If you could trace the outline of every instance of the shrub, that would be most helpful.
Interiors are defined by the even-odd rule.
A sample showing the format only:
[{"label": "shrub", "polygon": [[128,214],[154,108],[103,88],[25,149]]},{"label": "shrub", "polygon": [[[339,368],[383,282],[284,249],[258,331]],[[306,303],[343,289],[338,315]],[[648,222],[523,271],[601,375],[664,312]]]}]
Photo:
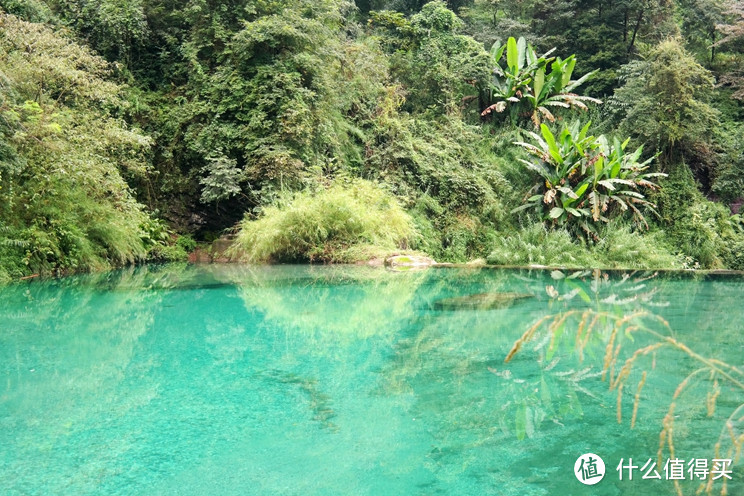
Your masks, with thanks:
[{"label": "shrub", "polygon": [[698,190],[691,173],[684,164],[679,164],[672,172],[668,180],[663,182],[663,189],[653,198],[658,205],[661,221],[670,243],[679,253],[691,258],[690,267],[717,268],[724,265],[721,255],[727,250],[722,236],[723,232],[731,229],[730,216],[725,206],[708,201]]},{"label": "shrub", "polygon": [[482,257],[493,244],[497,234],[494,229],[484,224],[476,217],[463,215],[442,218],[442,227],[440,231],[441,247],[431,253],[436,260],[446,262],[463,262],[477,258]]},{"label": "shrub", "polygon": [[[411,218],[403,209],[392,195],[374,183],[362,179],[345,183],[338,182],[316,193],[305,191],[282,199],[275,205],[264,209],[262,217],[256,220],[245,219],[240,225],[240,231],[231,252],[232,257],[252,262],[349,261],[349,249],[361,256],[365,251],[359,248],[365,246],[388,250],[406,248],[417,235]],[[369,250],[375,253],[380,250]]]},{"label": "shrub", "polygon": [[636,231],[632,231],[630,227],[612,224],[606,228],[601,241],[594,246],[594,254],[600,262],[602,267],[615,268],[651,269],[662,268],[682,268],[682,263],[680,257],[674,255],[662,231],[657,231],[642,234]]},{"label": "shrub", "polygon": [[498,237],[492,251],[486,261],[491,264],[524,266],[529,265],[542,265],[576,267],[590,267],[595,265],[583,243],[576,242],[567,230],[561,229],[550,231],[541,223],[537,223],[503,237]]},{"label": "shrub", "polygon": [[744,235],[739,235],[737,239],[730,241],[726,248],[728,248],[723,257],[726,266],[730,269],[744,271]]},{"label": "shrub", "polygon": [[182,235],[178,237],[175,244],[185,252],[188,253],[193,251],[196,249],[197,243],[191,235],[185,234],[187,235]]},{"label": "shrub", "polygon": [[639,207],[654,208],[641,192],[644,188],[653,190],[659,188],[648,179],[666,174],[646,172],[651,159],[639,163],[642,148],[626,155],[625,150],[629,140],[621,143],[616,139],[611,142],[603,135],[596,137],[588,135],[590,122],[580,129],[578,121],[570,126],[565,126],[556,137],[544,123],[540,127],[542,136],[530,132],[533,143],[517,142],[536,158],[531,161],[522,160],[528,169],[540,175],[540,180],[529,192],[534,194],[529,197],[524,205],[513,210],[533,209],[545,220],[558,227],[565,227],[574,234],[587,234],[592,239],[598,241],[597,230],[600,221],[606,223],[612,217],[630,210],[637,223],[647,223]]}]

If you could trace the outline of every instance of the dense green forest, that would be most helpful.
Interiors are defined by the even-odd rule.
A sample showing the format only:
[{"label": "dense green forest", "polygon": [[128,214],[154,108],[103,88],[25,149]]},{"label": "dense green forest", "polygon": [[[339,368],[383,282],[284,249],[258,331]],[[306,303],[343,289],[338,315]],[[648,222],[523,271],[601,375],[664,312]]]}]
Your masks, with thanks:
[{"label": "dense green forest", "polygon": [[744,269],[744,220],[738,213],[744,194],[744,4],[741,0],[525,0],[391,1],[291,0],[0,0],[0,281],[32,274],[102,269],[136,262],[181,260],[197,241],[209,242],[226,232],[237,233],[234,257],[254,261],[354,261],[405,249],[426,253],[443,262],[482,258],[493,264]]}]

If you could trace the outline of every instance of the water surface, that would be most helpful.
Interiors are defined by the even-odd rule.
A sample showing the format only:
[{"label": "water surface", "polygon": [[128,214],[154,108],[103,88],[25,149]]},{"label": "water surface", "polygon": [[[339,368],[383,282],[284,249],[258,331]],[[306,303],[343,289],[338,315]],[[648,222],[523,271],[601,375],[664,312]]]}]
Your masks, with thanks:
[{"label": "water surface", "polygon": [[[674,404],[673,445],[678,459],[715,458],[714,447],[720,439],[719,457],[725,458],[732,441],[725,421],[744,401],[741,388],[705,367],[711,363],[736,381],[743,361],[744,279],[654,275],[443,269],[398,273],[373,268],[285,266],[261,267],[173,265],[21,284],[0,289],[0,478],[3,494],[18,495],[253,495],[651,495],[676,494],[672,481],[662,480],[617,480],[620,458],[642,465],[657,454],[663,421],[678,385],[695,372]],[[572,472],[576,458],[587,451],[603,457],[607,474],[597,486],[582,486]],[[468,295],[506,293],[531,295],[510,305],[452,307],[441,302]],[[623,386],[618,417],[618,392],[602,374],[610,340],[613,380],[629,357],[639,354]],[[504,361],[516,341],[543,316],[546,321],[508,362]],[[744,495],[742,463],[734,465],[728,493]],[[693,494],[701,482],[684,480],[680,486],[684,494]],[[742,431],[740,409],[730,426],[735,439]],[[634,428],[630,427],[636,394],[639,398]],[[713,394],[717,403],[710,417],[707,402]],[[669,343],[683,343],[696,357]],[[671,458],[666,446],[661,458]]]}]

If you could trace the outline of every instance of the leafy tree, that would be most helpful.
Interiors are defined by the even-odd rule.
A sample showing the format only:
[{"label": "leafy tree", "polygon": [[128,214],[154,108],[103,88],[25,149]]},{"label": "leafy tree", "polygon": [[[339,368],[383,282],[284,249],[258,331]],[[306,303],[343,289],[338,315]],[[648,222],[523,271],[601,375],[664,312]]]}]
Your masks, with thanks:
[{"label": "leafy tree", "polygon": [[241,192],[240,182],[242,174],[241,170],[236,166],[236,160],[223,157],[212,157],[208,158],[208,164],[203,170],[208,174],[200,180],[203,187],[201,195],[202,202],[207,203],[227,199]]},{"label": "leafy tree", "polygon": [[130,64],[132,52],[142,47],[147,35],[147,24],[144,9],[144,0],[103,0],[96,2],[91,2],[84,0],[56,0],[48,2],[50,9],[62,23],[71,27],[101,55],[112,61],[119,61]]},{"label": "leafy tree", "polygon": [[48,22],[52,20],[54,16],[48,5],[42,0],[0,0],[0,8],[6,12],[30,22]]},{"label": "leafy tree", "polygon": [[741,0],[737,0],[728,5],[725,14],[730,18],[730,22],[722,22],[717,25],[718,30],[725,36],[717,42],[719,45],[733,42],[744,38],[744,2]]},{"label": "leafy tree", "polygon": [[11,15],[0,14],[0,133],[1,151],[8,159],[0,168],[0,220],[4,233],[0,231],[0,245],[8,246],[8,240],[13,241],[11,253],[4,253],[0,263],[14,275],[29,271],[81,270],[130,263],[146,256],[145,231],[142,227],[150,221],[137,202],[123,177],[144,176],[150,139],[130,129],[112,115],[112,110],[121,105],[120,87],[103,79],[109,70],[107,64],[88,50],[40,25],[24,22]]},{"label": "leafy tree", "polygon": [[714,62],[717,49],[718,33],[717,26],[724,21],[724,2],[717,0],[678,0],[680,14],[682,18],[681,31],[684,35],[687,49],[694,53],[710,67]]},{"label": "leafy tree", "polygon": [[605,0],[559,0],[555,1],[537,0],[523,0],[518,2],[496,2],[493,17],[498,26],[508,32],[513,25],[527,24],[528,28],[518,35],[527,37],[541,51],[555,46],[560,53],[573,53],[580,60],[585,71],[602,70],[587,86],[586,91],[593,96],[610,95],[617,82],[616,70],[636,54],[639,44],[658,41],[679,31],[674,21],[674,4],[665,0],[624,0],[609,2]]},{"label": "leafy tree", "polygon": [[224,155],[244,171],[243,181],[252,184],[253,190],[300,186],[304,174],[311,166],[320,166],[340,155],[353,161],[353,157],[344,156],[344,140],[348,139],[348,131],[343,128],[343,113],[358,102],[351,101],[341,102],[335,99],[345,78],[338,60],[350,55],[336,33],[343,21],[339,5],[331,2],[324,8],[307,6],[307,10],[286,8],[275,14],[260,16],[232,37],[219,67],[211,76],[202,93],[206,106],[202,106],[195,122],[190,123],[191,148],[206,158],[215,150],[223,150]]},{"label": "leafy tree", "polygon": [[392,49],[406,48],[405,52],[397,51],[393,56],[391,72],[401,81],[408,91],[405,108],[410,111],[420,111],[432,107],[441,112],[458,112],[461,106],[477,96],[477,88],[484,85],[488,79],[489,69],[488,55],[482,45],[469,36],[459,34],[464,24],[453,11],[449,10],[444,1],[431,1],[407,21],[395,15],[375,15],[372,19],[374,28],[382,27],[388,36],[393,34],[405,40],[403,45],[390,45]]},{"label": "leafy tree", "polygon": [[86,18],[86,10],[93,9],[89,15],[91,20],[82,28],[83,33],[87,33],[91,44],[97,51],[110,59],[131,63],[132,51],[141,47],[147,34],[147,25],[142,0],[105,0],[98,2],[86,2],[83,13]]},{"label": "leafy tree", "polygon": [[[660,152],[659,161],[663,171],[684,161],[694,169],[702,164],[700,155],[706,155],[711,132],[718,122],[718,112],[708,103],[714,82],[712,75],[695,60],[682,46],[680,39],[669,39],[645,51],[643,60],[631,62],[623,68],[622,75],[623,86],[617,89],[611,104],[615,111],[621,115],[620,128],[623,133],[633,136],[648,149]],[[698,170],[699,177],[706,176],[710,171]]]},{"label": "leafy tree", "polygon": [[744,43],[744,1],[739,0],[729,5],[725,13],[730,19],[728,23],[720,23],[716,27],[724,37],[715,43],[713,47],[718,47],[722,46],[731,48],[737,46],[741,47],[738,51],[739,55],[734,61],[729,70],[725,71],[720,80],[720,84],[724,86],[729,86],[734,89],[733,98],[740,100],[744,100],[744,70],[742,70],[742,59],[744,58],[741,54],[744,52],[741,48]]},{"label": "leafy tree", "polygon": [[[356,0],[355,3],[362,13],[367,14],[372,10],[377,11],[388,10],[401,12],[411,14],[418,12],[428,3],[428,0]],[[458,12],[461,8],[472,4],[474,0],[446,0],[446,6],[453,11]]]}]

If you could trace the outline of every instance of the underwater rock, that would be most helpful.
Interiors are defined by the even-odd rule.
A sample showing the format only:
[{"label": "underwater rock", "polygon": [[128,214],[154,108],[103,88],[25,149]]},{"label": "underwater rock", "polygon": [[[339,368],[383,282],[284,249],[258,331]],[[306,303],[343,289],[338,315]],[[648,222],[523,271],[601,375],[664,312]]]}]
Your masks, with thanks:
[{"label": "underwater rock", "polygon": [[497,293],[482,293],[443,299],[434,302],[434,308],[440,310],[468,310],[477,309],[482,310],[504,308],[508,307],[519,301],[534,298],[534,294],[529,294],[509,292],[501,292]]}]

